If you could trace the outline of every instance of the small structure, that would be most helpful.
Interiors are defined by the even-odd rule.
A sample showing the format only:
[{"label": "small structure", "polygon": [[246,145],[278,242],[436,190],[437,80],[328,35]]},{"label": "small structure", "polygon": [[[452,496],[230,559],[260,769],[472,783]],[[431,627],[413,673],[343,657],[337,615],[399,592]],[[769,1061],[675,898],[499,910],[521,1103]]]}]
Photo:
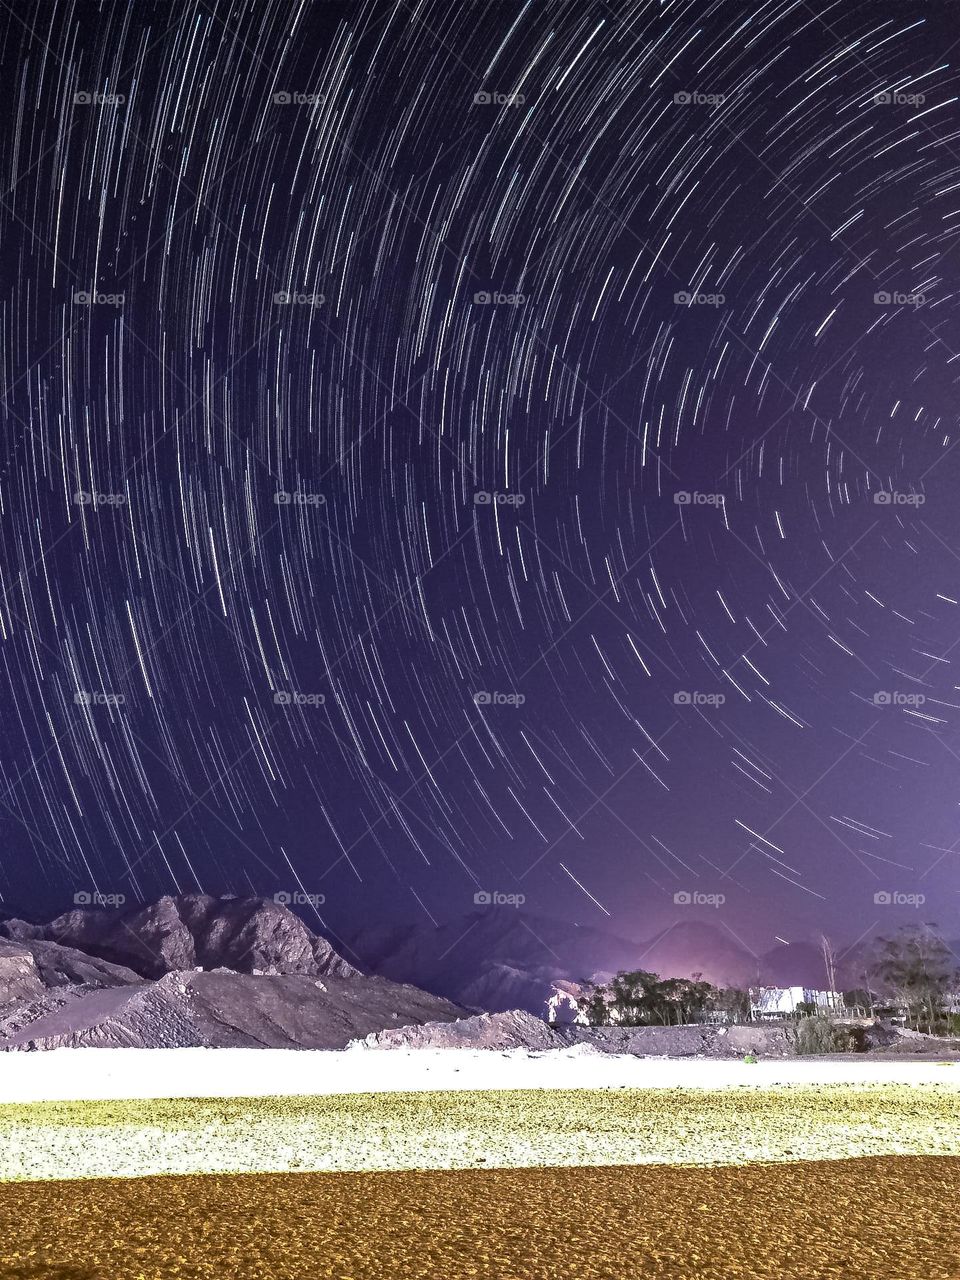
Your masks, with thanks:
[{"label": "small structure", "polygon": [[580,1008],[578,1000],[574,991],[558,984],[554,984],[552,991],[546,1002],[548,1023],[560,1025],[588,1025],[587,1015]]},{"label": "small structure", "polygon": [[818,1014],[841,1014],[845,1011],[841,992],[811,989],[795,986],[785,988],[766,986],[750,990],[751,1017],[755,1020],[766,1021],[781,1020],[797,1016],[797,1006],[804,1004],[813,1006]]}]

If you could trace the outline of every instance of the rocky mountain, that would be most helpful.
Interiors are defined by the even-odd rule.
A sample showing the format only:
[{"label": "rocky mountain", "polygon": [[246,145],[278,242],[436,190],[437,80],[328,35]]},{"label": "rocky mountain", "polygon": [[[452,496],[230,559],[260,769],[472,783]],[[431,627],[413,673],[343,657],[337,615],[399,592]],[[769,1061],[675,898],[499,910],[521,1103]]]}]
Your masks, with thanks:
[{"label": "rocky mountain", "polygon": [[450,1001],[387,978],[362,975],[284,906],[259,899],[185,895],[125,911],[77,910],[41,926],[16,918],[0,924],[0,1050],[89,1046],[342,1048],[352,1039],[393,1026],[454,1020],[464,1012]]},{"label": "rocky mountain", "polygon": [[500,1011],[521,1008],[542,1017],[557,977],[580,981],[603,978],[632,965],[638,950],[637,945],[591,927],[568,924],[508,907],[490,906],[437,927],[415,926],[361,930],[352,940],[352,947],[371,971],[397,980],[411,982],[475,1010]]},{"label": "rocky mountain", "polygon": [[[351,1040],[393,1026],[407,1026],[429,1019],[439,1024],[456,1019],[462,1010],[415,988],[376,978],[328,976],[322,980],[294,974],[254,976],[220,970],[209,972],[169,972],[159,979],[89,990],[69,1002],[52,1004],[16,1026],[10,1025],[0,1048],[8,1050],[47,1049],[65,1047],[220,1047],[343,1049]],[[0,1008],[0,1035],[4,1029],[4,1015]]]},{"label": "rocky mountain", "polygon": [[[434,991],[470,1009],[493,1011],[521,1008],[542,1017],[556,984],[604,981],[622,969],[641,969],[672,977],[693,977],[696,973],[717,986],[796,985],[815,988],[826,987],[826,971],[819,946],[805,941],[778,945],[762,955],[751,951],[728,929],[704,920],[682,920],[645,941],[630,941],[594,928],[571,925],[507,907],[487,907],[436,928],[428,925],[361,930],[352,940],[353,948],[372,971]],[[863,986],[867,946],[863,944],[848,951],[837,946],[837,981],[843,989]]]},{"label": "rocky mountain", "polygon": [[163,897],[154,903],[126,908],[76,908],[41,926],[17,919],[0,922],[0,936],[15,940],[50,940],[131,969],[143,977],[157,979],[166,973],[197,968],[210,969],[221,967],[250,975],[280,973],[319,977],[329,974],[352,976],[359,972],[338,954],[324,937],[314,933],[284,905],[256,897],[215,897],[198,893]]}]

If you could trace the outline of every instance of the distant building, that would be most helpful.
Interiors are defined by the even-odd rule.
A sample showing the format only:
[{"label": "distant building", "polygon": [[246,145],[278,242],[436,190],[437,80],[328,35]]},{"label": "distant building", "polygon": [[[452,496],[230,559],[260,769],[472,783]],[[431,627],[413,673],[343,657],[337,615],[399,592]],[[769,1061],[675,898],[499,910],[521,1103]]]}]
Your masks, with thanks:
[{"label": "distant building", "polygon": [[841,992],[810,989],[796,986],[784,988],[768,986],[750,989],[751,1017],[755,1020],[772,1021],[796,1016],[797,1005],[805,1004],[814,1006],[817,1012],[839,1014],[845,1011]]}]

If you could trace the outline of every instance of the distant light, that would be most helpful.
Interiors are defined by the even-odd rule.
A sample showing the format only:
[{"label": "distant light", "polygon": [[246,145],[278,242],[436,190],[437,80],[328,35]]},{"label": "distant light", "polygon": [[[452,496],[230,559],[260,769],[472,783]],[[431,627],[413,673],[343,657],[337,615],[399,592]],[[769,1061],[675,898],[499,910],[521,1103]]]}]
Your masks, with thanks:
[{"label": "distant light", "polygon": [[791,944],[784,939],[776,935],[775,936],[775,940],[785,945],[789,946]]}]

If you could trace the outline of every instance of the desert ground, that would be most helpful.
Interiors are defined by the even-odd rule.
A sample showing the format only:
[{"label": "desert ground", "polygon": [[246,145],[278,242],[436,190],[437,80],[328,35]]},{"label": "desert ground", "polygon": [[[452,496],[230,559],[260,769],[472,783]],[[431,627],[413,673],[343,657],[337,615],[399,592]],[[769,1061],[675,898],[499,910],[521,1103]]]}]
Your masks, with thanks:
[{"label": "desert ground", "polygon": [[[960,1068],[949,1062],[676,1063],[585,1055],[447,1054],[443,1056],[288,1054],[273,1087],[286,1089],[311,1072],[319,1090],[312,1095],[265,1096],[270,1074],[249,1075],[249,1055],[209,1050],[196,1091],[216,1074],[220,1090],[239,1089],[242,1096],[99,1097],[0,1104],[0,1277],[40,1280],[165,1280],[169,1277],[253,1280],[391,1280],[480,1277],[484,1280],[710,1280],[735,1277],[786,1280],[944,1280],[960,1276],[960,1232],[955,1207],[960,1190]],[[96,1050],[75,1050],[74,1094],[109,1094],[125,1078],[128,1093],[143,1094],[153,1070],[138,1050],[116,1051],[110,1080],[94,1072]],[[7,1098],[26,1088],[19,1066],[0,1085]],[[344,1058],[362,1065],[351,1071],[359,1091],[343,1091]],[[513,1087],[476,1088],[478,1071]],[[168,1075],[165,1091],[176,1095],[188,1085]]]}]

